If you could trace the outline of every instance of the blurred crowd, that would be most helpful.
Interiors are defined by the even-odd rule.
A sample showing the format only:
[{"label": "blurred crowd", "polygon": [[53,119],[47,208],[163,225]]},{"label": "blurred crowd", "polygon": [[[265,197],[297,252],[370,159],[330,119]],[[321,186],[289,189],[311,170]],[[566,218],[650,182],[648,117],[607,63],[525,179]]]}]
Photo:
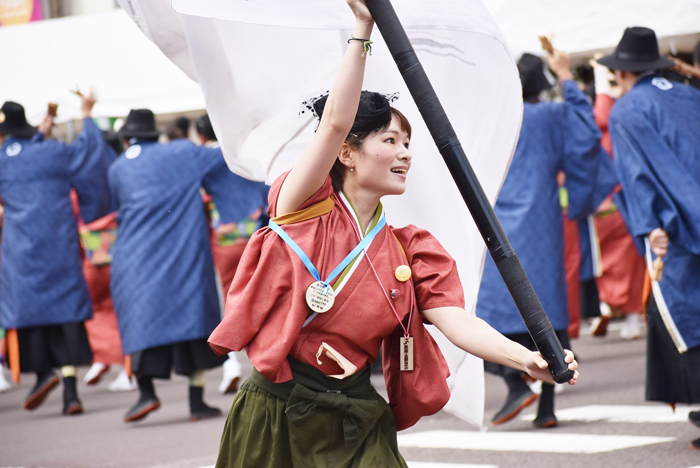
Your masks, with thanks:
[{"label": "blurred crowd", "polygon": [[[494,210],[512,243],[565,349],[580,333],[582,321],[590,322],[585,329],[595,337],[605,337],[612,318],[622,319],[620,337],[632,340],[647,336],[646,400],[670,403],[700,404],[700,230],[700,209],[695,201],[700,197],[700,46],[695,47],[692,64],[660,56],[654,30],[636,27],[627,29],[613,54],[591,60],[590,66],[572,70],[567,54],[550,47],[547,58],[548,68],[556,77],[563,95],[561,102],[543,102],[553,85],[540,58],[526,53],[518,62],[525,106],[519,142]],[[487,362],[485,369],[502,377],[508,388],[508,397],[491,422],[502,425],[540,397],[535,427],[552,427],[558,424],[554,410],[555,385],[547,383],[532,385],[521,372]],[[505,335],[534,350],[534,345],[492,261],[487,258],[477,303],[477,314]],[[698,425],[700,412],[690,412],[690,421]],[[700,438],[690,445],[700,449]]]},{"label": "blurred crowd", "polygon": [[[83,129],[71,145],[51,139],[55,107],[36,129],[27,124],[22,106],[9,101],[3,105],[0,127],[3,142],[0,197],[4,207],[2,242],[2,325],[6,330],[3,353],[17,383],[21,373],[36,373],[36,383],[23,403],[26,409],[36,409],[63,379],[64,414],[70,415],[84,412],[77,390],[77,366],[91,365],[83,379],[86,385],[96,385],[111,366],[122,367],[115,380],[108,385],[111,391],[139,390],[139,399],[124,417],[126,422],[137,421],[160,406],[152,379],[169,378],[172,370],[189,378],[189,404],[192,420],[221,415],[221,411],[204,404],[203,391],[206,370],[223,365],[224,375],[219,390],[223,393],[235,393],[242,371],[235,355],[219,357],[208,346],[207,337],[222,318],[223,300],[249,237],[265,222],[268,189],[263,183],[247,181],[228,170],[208,115],[196,118],[192,140],[192,122],[183,116],[173,120],[163,135],[149,109],[132,110],[118,133],[99,130],[90,115],[96,98],[92,94],[82,96]],[[1,383],[4,390],[11,388],[3,378]],[[60,379],[53,370],[60,369]]]}]

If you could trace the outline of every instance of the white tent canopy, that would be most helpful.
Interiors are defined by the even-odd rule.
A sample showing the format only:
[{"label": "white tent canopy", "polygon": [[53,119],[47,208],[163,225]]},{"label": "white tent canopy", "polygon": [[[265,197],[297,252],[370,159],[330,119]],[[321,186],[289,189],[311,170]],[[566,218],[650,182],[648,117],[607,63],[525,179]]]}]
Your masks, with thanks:
[{"label": "white tent canopy", "polygon": [[199,86],[175,65],[146,37],[120,8],[109,12],[71,17],[0,28],[0,58],[3,64],[0,76],[0,103],[10,100],[24,104],[29,122],[36,125],[45,114],[48,102],[59,103],[58,120],[63,121],[81,118],[79,98],[69,91],[77,86],[84,92],[94,87],[99,99],[93,113],[94,117],[114,117],[125,116],[131,108],[150,108],[157,114],[180,112],[204,108],[204,100]]},{"label": "white tent canopy", "polygon": [[571,53],[573,58],[589,58],[597,51],[611,52],[619,41],[626,27],[643,26],[654,29],[659,39],[662,53],[668,53],[676,50],[689,52],[700,39],[700,0],[674,0],[670,2],[661,2],[657,0],[590,0],[584,1],[562,0],[484,0],[484,4],[490,11],[502,31],[516,60],[524,52],[544,55],[537,36],[554,34],[554,47]]}]

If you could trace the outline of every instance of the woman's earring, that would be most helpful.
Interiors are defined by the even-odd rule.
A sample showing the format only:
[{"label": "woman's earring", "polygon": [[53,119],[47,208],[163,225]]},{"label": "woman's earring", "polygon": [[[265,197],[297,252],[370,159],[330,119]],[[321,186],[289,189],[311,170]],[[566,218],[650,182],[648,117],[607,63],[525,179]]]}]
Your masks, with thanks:
[{"label": "woman's earring", "polygon": [[351,172],[354,171],[354,166],[351,166],[350,170]]}]

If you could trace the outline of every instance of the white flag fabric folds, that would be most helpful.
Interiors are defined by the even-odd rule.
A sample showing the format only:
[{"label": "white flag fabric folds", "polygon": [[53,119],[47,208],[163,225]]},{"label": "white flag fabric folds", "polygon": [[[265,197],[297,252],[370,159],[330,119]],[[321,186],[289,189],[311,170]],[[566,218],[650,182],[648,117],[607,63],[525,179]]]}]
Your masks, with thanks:
[{"label": "white flag fabric folds", "polygon": [[[351,33],[354,18],[343,0],[211,0],[207,2],[174,0],[171,7],[169,0],[119,0],[125,10],[155,44],[201,86],[209,114],[230,168],[241,176],[270,182],[293,165],[311,139],[317,123],[309,115],[298,116],[301,102],[329,90]],[[475,170],[490,201],[494,203],[516,144],[522,115],[521,90],[517,70],[505,41],[480,0],[397,0],[393,3]],[[407,116],[413,127],[411,146],[413,161],[405,195],[384,199],[390,225],[415,224],[432,232],[456,260],[465,291],[467,310],[473,313],[485,254],[485,246],[378,31],[374,29],[372,56],[368,58],[364,89],[386,93],[401,92],[401,98],[393,104]],[[449,383],[454,395],[445,409],[479,427],[483,426],[483,363],[453,346],[438,331],[434,331],[453,373]]]}]

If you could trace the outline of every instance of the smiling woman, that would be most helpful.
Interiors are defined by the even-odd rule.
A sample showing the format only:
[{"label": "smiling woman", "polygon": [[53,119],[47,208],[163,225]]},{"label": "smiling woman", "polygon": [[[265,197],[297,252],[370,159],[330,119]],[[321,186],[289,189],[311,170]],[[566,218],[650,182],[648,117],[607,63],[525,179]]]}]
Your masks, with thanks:
[{"label": "smiling woman", "polygon": [[[439,411],[449,399],[447,363],[423,323],[432,322],[457,346],[475,355],[527,372],[537,379],[550,379],[543,357],[507,339],[464,310],[464,295],[455,262],[431,234],[414,226],[396,228],[387,224],[381,198],[404,193],[412,158],[409,148],[412,128],[404,116],[390,105],[391,97],[361,90],[373,22],[363,0],[348,0],[357,24],[329,95],[306,102],[306,108],[320,119],[316,134],[294,168],[274,181],[269,196],[270,224],[251,237],[228,294],[225,317],[208,341],[220,355],[245,348],[255,370],[236,395],[224,430],[217,467],[327,467],[329,459],[338,467],[361,466],[407,467],[397,447],[397,431],[413,426],[421,417]],[[371,368],[382,346],[389,404],[376,393],[369,379]],[[570,354],[566,359],[573,371],[577,365]]]}]

